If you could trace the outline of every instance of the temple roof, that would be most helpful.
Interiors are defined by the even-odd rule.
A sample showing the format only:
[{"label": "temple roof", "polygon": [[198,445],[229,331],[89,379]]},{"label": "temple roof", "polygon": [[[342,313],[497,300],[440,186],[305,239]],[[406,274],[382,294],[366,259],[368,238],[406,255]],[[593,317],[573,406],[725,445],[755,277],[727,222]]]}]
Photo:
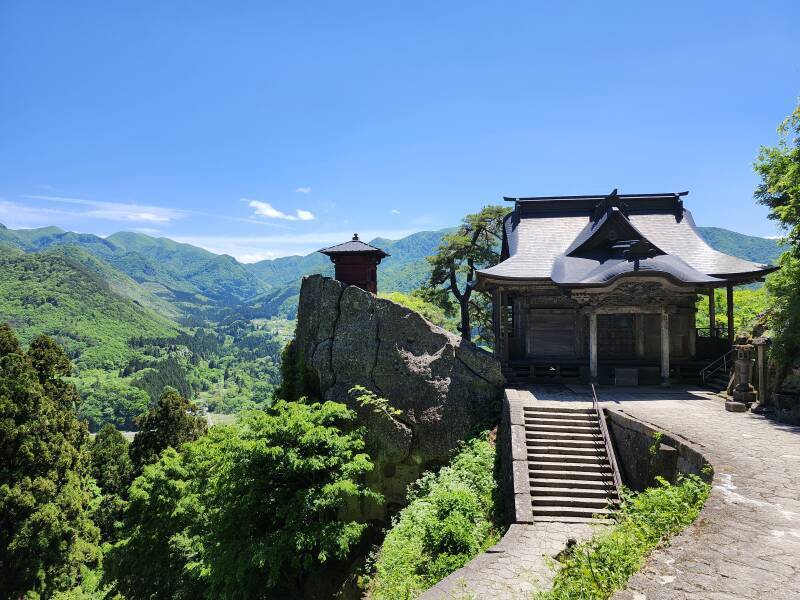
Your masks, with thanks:
[{"label": "temple roof", "polygon": [[390,255],[379,248],[363,242],[358,239],[358,234],[354,234],[352,240],[333,246],[326,248],[320,249],[319,252],[327,255],[368,253],[380,255],[381,259]]},{"label": "temple roof", "polygon": [[515,198],[515,210],[505,221],[503,248],[507,258],[495,266],[478,271],[478,286],[496,280],[550,280],[562,286],[602,286],[624,275],[663,275],[678,283],[714,287],[730,281],[743,283],[755,281],[778,267],[754,263],[714,250],[700,236],[690,212],[683,207],[682,197],[687,193],[619,195],[615,191],[606,196]]}]

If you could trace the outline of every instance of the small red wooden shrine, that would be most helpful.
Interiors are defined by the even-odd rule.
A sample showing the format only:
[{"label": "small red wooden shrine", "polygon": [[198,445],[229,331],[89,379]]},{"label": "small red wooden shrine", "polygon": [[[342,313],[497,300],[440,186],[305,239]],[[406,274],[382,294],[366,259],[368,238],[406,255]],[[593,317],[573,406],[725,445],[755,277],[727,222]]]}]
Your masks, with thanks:
[{"label": "small red wooden shrine", "polygon": [[381,260],[390,255],[380,249],[360,241],[356,233],[351,240],[328,248],[318,250],[323,254],[328,255],[335,266],[335,279],[347,285],[354,285],[372,293],[377,293],[377,267]]}]

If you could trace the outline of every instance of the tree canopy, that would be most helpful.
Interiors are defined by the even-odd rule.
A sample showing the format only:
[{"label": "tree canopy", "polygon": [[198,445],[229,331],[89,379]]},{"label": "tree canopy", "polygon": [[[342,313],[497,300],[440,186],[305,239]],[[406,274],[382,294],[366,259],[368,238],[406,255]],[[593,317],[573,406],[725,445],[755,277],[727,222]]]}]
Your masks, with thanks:
[{"label": "tree canopy", "polygon": [[215,427],[205,436],[184,446],[179,454],[171,447],[133,483],[123,521],[123,536],[106,557],[107,576],[127,598],[214,598],[299,597],[305,576],[325,562],[344,558],[368,526],[342,517],[342,511],[352,502],[378,496],[364,487],[363,477],[373,466],[364,450],[363,431],[352,427],[356,414],[338,403],[279,402],[268,411],[250,413],[235,427]]},{"label": "tree canopy", "polygon": [[781,269],[767,280],[767,288],[771,298],[771,324],[775,334],[773,354],[784,367],[800,352],[800,102],[793,113],[779,125],[779,141],[775,147],[762,147],[755,164],[755,169],[762,180],[755,193],[756,199],[769,208],[769,217],[778,221],[786,232],[789,248],[779,261]]},{"label": "tree canopy", "polygon": [[156,405],[147,413],[137,418],[136,423],[140,430],[136,435],[131,446],[131,457],[135,465],[139,470],[145,465],[156,461],[164,450],[169,447],[179,449],[183,443],[194,440],[205,434],[208,428],[207,420],[198,407],[183,397],[174,388],[165,388]]}]

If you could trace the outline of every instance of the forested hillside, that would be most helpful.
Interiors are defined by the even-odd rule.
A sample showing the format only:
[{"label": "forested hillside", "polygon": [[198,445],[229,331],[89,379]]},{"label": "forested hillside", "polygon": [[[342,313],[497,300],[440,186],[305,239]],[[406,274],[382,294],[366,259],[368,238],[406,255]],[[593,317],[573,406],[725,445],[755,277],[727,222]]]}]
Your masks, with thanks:
[{"label": "forested hillside", "polygon": [[777,240],[747,235],[716,227],[699,227],[700,234],[708,244],[719,251],[762,264],[775,264],[785,248]]},{"label": "forested hillside", "polygon": [[0,319],[11,324],[23,342],[27,342],[40,334],[46,334],[54,338],[81,368],[113,369],[122,367],[132,354],[127,341],[135,336],[166,337],[178,334],[177,324],[132,300],[116,293],[100,275],[62,253],[51,252],[31,254],[1,252],[0,257]]}]

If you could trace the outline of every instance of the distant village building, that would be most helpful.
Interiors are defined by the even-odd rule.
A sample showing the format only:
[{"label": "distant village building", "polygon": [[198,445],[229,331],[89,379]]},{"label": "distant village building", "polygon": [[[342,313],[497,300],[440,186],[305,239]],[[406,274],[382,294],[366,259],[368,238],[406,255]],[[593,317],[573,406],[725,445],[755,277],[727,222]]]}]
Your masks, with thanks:
[{"label": "distant village building", "polygon": [[[714,250],[700,237],[689,211],[683,206],[681,193],[618,195],[615,189],[610,195],[512,198],[514,209],[505,220],[500,264],[478,271],[476,289],[492,292],[495,352],[509,372],[538,380],[595,380],[625,382],[669,381],[671,375],[697,375],[699,368],[727,351],[733,338],[733,286],[755,282],[778,267],[752,263]],[[727,332],[715,328],[714,288],[727,288]],[[698,294],[708,294],[711,328],[696,328],[695,305]]]},{"label": "distant village building", "polygon": [[319,250],[323,254],[328,255],[335,266],[335,279],[347,285],[353,285],[370,292],[377,293],[377,267],[381,260],[389,255],[381,249],[359,241],[358,234],[354,234],[352,240],[341,244]]}]

